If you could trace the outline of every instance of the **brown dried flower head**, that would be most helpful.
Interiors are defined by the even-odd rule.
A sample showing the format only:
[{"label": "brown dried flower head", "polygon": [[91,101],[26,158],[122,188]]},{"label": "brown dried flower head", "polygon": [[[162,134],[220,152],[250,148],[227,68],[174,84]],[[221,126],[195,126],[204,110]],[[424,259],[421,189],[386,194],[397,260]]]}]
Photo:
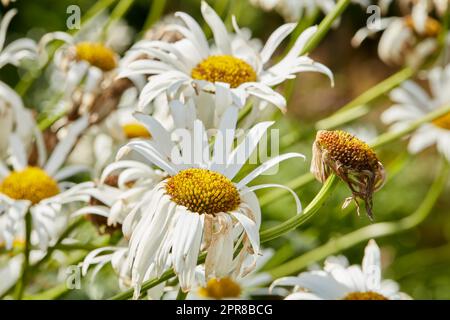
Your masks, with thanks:
[{"label": "brown dried flower head", "polygon": [[378,190],[383,186],[385,179],[385,172],[383,166],[372,149],[364,142],[350,134],[341,130],[331,131],[322,130],[317,133],[315,141],[313,145],[313,154],[311,167],[311,171],[318,181],[324,182],[328,178],[330,174],[334,173],[345,182],[346,182],[352,192],[352,196],[346,199],[343,206],[344,209],[352,200],[356,203],[359,212],[358,198],[364,201],[367,213],[370,219],[373,219],[372,206],[373,206],[372,197],[374,192]]}]

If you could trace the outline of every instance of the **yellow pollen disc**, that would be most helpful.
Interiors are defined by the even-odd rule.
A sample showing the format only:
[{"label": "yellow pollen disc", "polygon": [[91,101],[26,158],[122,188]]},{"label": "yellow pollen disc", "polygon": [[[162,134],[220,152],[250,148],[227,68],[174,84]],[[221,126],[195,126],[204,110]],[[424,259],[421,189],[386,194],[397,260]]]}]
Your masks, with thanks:
[{"label": "yellow pollen disc", "polygon": [[231,298],[235,298],[239,297],[241,293],[241,289],[239,285],[229,277],[219,279],[215,278],[210,279],[207,284],[205,288],[199,288],[199,295],[204,297],[216,299]]},{"label": "yellow pollen disc", "polygon": [[450,113],[448,113],[438,118],[433,121],[433,124],[441,128],[445,129],[450,130]]},{"label": "yellow pollen disc", "polygon": [[104,71],[109,71],[113,69],[117,66],[116,56],[114,52],[110,49],[99,43],[85,42],[81,42],[76,45],[76,58],[79,60],[84,60]]},{"label": "yellow pollen disc", "polygon": [[326,150],[328,154],[334,161],[338,161],[344,165],[357,170],[371,170],[371,171],[379,166],[379,161],[373,150],[364,142],[350,134],[341,130],[329,131],[322,130],[317,133],[316,141],[322,149]]},{"label": "yellow pollen disc", "polygon": [[42,169],[35,167],[28,167],[21,171],[13,172],[0,183],[0,192],[8,196],[13,199],[20,200],[29,200],[34,204],[38,203],[42,200],[57,195],[60,191],[56,181],[52,178]]},{"label": "yellow pollen disc", "polygon": [[365,292],[353,292],[346,295],[343,299],[344,300],[389,300],[389,299],[382,295],[378,293],[372,291],[369,291]]},{"label": "yellow pollen disc", "polygon": [[181,171],[167,180],[166,187],[167,194],[171,196],[172,200],[179,205],[185,206],[192,212],[203,214],[216,214],[222,212],[228,212],[237,208],[240,203],[240,198],[238,190],[230,180],[221,174],[205,169],[192,168]]},{"label": "yellow pollen disc", "polygon": [[204,80],[214,83],[215,82],[222,82],[230,84],[230,88],[235,88],[244,83],[256,81],[257,77],[255,72],[251,66],[247,62],[235,57],[227,55],[218,55],[216,56],[211,56],[200,63],[192,70],[191,75],[193,79]]},{"label": "yellow pollen disc", "polygon": [[122,125],[122,128],[125,135],[128,139],[137,138],[149,138],[152,136],[151,135],[145,126],[142,125],[137,123],[128,123],[130,124],[126,124]]},{"label": "yellow pollen disc", "polygon": [[[430,17],[427,17],[425,24],[425,31],[420,34],[427,37],[433,37],[437,36],[440,32],[441,28],[441,24],[436,20]],[[418,32],[415,28],[412,16],[406,16],[405,19],[406,26],[412,30]]]}]

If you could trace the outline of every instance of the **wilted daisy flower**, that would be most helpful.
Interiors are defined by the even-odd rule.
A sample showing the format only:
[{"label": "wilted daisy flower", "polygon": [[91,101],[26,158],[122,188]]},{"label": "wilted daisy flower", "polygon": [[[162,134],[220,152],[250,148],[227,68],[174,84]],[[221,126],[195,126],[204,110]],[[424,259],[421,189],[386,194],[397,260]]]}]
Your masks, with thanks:
[{"label": "wilted daisy flower", "polygon": [[213,105],[213,97],[211,93],[223,96],[227,91],[232,93],[232,102],[241,108],[251,98],[259,108],[261,102],[272,104],[284,110],[286,106],[285,98],[271,88],[288,79],[294,78],[297,72],[312,71],[324,73],[332,79],[332,72],[326,67],[301,54],[306,42],[316,33],[317,27],[312,27],[303,32],[287,55],[273,66],[268,66],[269,61],[279,45],[295,29],[295,24],[286,24],[277,29],[268,40],[261,51],[255,51],[234,21],[234,27],[236,35],[230,35],[226,29],[224,24],[216,13],[204,0],[201,6],[202,15],[213,32],[215,46],[210,46],[201,28],[193,18],[182,12],[175,13],[184,22],[185,26],[173,25],[173,29],[178,31],[186,38],[171,44],[158,41],[142,41],[136,44],[131,50],[153,57],[153,60],[141,60],[133,62],[125,66],[120,75],[125,77],[137,74],[151,75],[147,84],[141,92],[139,106],[141,110],[156,98],[162,95],[174,99],[192,96],[202,100],[203,112],[197,111],[199,118],[206,122],[208,114],[220,120],[222,110],[211,110],[208,104]]},{"label": "wilted daisy flower", "polygon": [[379,28],[374,26],[362,28],[355,35],[352,40],[352,46],[359,46],[363,40],[379,31],[384,30],[378,45],[378,54],[381,60],[388,64],[407,65],[415,67],[420,65],[428,57],[435,52],[438,47],[438,43],[437,38],[441,29],[440,23],[436,20],[430,17],[426,17],[424,22],[416,16],[409,15],[404,17],[395,17],[383,18],[379,20],[380,25]]},{"label": "wilted daisy flower", "polygon": [[369,218],[373,219],[372,208],[372,197],[373,193],[381,188],[385,180],[385,174],[383,166],[372,149],[364,142],[349,133],[340,130],[332,131],[321,130],[317,133],[315,141],[313,145],[313,156],[311,164],[311,171],[318,181],[323,182],[333,173],[342,179],[349,187],[352,193],[352,197],[347,198],[343,207],[346,207],[352,199],[357,206],[359,214],[359,205],[357,199],[362,199],[365,203],[366,210]]},{"label": "wilted daisy flower", "polygon": [[[388,124],[392,124],[392,130],[401,129],[430,112],[439,108],[450,104],[450,64],[443,68],[437,67],[429,71],[428,76],[429,86],[431,90],[431,95],[429,94],[417,84],[411,81],[406,81],[402,85],[391,92],[390,97],[395,104],[384,112],[381,117],[382,121]],[[437,149],[450,161],[450,114],[447,114],[429,123],[425,123],[411,135],[408,150],[412,153],[417,153],[432,145],[436,145]]]},{"label": "wilted daisy flower", "polygon": [[361,266],[357,265],[348,266],[348,261],[344,258],[329,257],[325,262],[323,270],[312,271],[302,273],[296,277],[287,277],[278,279],[273,282],[271,288],[279,286],[294,286],[293,292],[284,299],[290,300],[406,300],[411,298],[409,296],[399,291],[399,287],[397,283],[391,280],[383,280],[382,275],[380,250],[375,241],[371,239],[365,249],[365,252]]},{"label": "wilted daisy flower", "polygon": [[[259,253],[259,228],[261,220],[261,213],[254,190],[278,185],[269,184],[247,187],[246,185],[259,175],[283,160],[294,157],[304,157],[300,154],[291,153],[275,157],[263,164],[236,183],[232,181],[258,145],[260,139],[272,123],[266,122],[255,125],[248,133],[242,142],[233,150],[233,144],[237,119],[237,108],[231,106],[225,113],[215,137],[212,157],[206,131],[201,121],[195,119],[192,131],[184,130],[179,134],[185,134],[185,139],[178,144],[173,141],[170,134],[153,117],[140,114],[135,115],[147,128],[154,139],[143,141],[131,141],[119,152],[118,156],[134,151],[142,155],[149,164],[156,165],[169,174],[168,178],[157,184],[126,217],[123,224],[123,230],[126,237],[130,239],[130,250],[128,258],[132,276],[132,281],[137,293],[147,271],[151,266],[160,276],[169,260],[178,276],[181,288],[188,292],[192,286],[199,252],[204,249],[207,253],[205,264],[205,279],[241,275],[249,272],[254,266],[242,266],[244,259],[250,253],[256,257]],[[298,210],[300,212],[300,203],[294,192]],[[235,257],[234,249],[242,245]]]},{"label": "wilted daisy flower", "polygon": [[[29,155],[24,144],[16,135],[11,134],[9,147],[10,155],[8,162],[0,162],[0,220],[2,220],[0,234],[0,242],[5,242],[7,248],[11,248],[14,240],[23,230],[24,217],[28,211],[32,215],[33,232],[32,237],[35,236],[37,243],[43,250],[56,239],[61,228],[67,221],[67,216],[62,214],[62,205],[74,201],[73,193],[76,193],[74,188],[67,190],[72,184],[63,181],[67,178],[85,169],[84,167],[76,166],[61,168],[67,155],[72,148],[81,132],[86,128],[87,118],[83,118],[73,124],[64,140],[58,144],[51,155],[47,158],[46,151],[41,137],[36,140],[39,155],[36,164],[28,164]],[[10,163],[12,170],[7,167]]]}]

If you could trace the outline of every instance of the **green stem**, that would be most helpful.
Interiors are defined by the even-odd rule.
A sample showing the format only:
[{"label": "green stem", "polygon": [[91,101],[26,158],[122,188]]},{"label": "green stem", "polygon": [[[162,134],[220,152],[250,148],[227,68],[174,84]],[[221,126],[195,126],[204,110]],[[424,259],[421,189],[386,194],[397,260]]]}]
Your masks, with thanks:
[{"label": "green stem", "polygon": [[360,95],[347,104],[340,108],[337,112],[332,115],[317,122],[316,128],[321,129],[333,129],[363,116],[368,113],[369,107],[365,104],[367,104],[378,98],[382,95],[396,87],[415,74],[415,70],[407,67],[394,74],[371,88]]},{"label": "green stem", "polygon": [[15,299],[20,300],[22,299],[26,285],[29,268],[30,246],[31,248],[30,237],[31,239],[32,220],[31,213],[28,211],[25,216],[25,242],[23,256],[24,254],[24,259],[22,263],[21,270],[21,275],[15,287]]},{"label": "green stem", "polygon": [[143,27],[142,32],[144,33],[148,30],[159,20],[163,13],[166,5],[166,0],[153,0],[149,13]]},{"label": "green stem", "polygon": [[449,170],[449,165],[444,159],[444,163],[426,196],[418,208],[413,214],[395,222],[385,222],[373,224],[362,228],[335,239],[330,240],[325,244],[315,249],[310,251],[299,257],[276,268],[269,271],[270,275],[275,279],[281,277],[297,273],[312,263],[323,259],[338,252],[342,251],[362,242],[368,241],[369,239],[387,236],[408,230],[418,225],[427,218],[439,197],[445,187],[448,180]]},{"label": "green stem", "polygon": [[401,279],[422,272],[431,266],[450,263],[450,243],[445,244],[445,245],[437,247],[429,248],[413,252],[409,254],[396,258],[392,265],[385,271],[385,276],[390,277],[395,275],[395,279]]}]

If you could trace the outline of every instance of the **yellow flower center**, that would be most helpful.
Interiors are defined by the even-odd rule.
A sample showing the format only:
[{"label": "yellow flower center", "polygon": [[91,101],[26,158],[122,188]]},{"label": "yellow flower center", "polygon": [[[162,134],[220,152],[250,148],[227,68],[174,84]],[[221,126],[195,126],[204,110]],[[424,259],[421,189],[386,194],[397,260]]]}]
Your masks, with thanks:
[{"label": "yellow flower center", "polygon": [[346,295],[343,299],[344,300],[389,300],[389,299],[382,295],[378,293],[372,291],[369,291],[365,292],[353,292]]},{"label": "yellow flower center", "polygon": [[151,135],[145,126],[142,125],[137,123],[128,123],[130,124],[126,124],[122,125],[122,128],[125,135],[128,139],[139,138],[149,138],[152,136]]},{"label": "yellow flower center", "polygon": [[433,121],[433,124],[441,128],[445,129],[450,130],[450,113],[448,113],[438,118]]},{"label": "yellow flower center", "polygon": [[356,170],[372,170],[378,167],[379,160],[373,150],[364,142],[349,133],[340,130],[332,131],[328,131],[322,130],[317,133],[316,141],[322,149],[326,150],[328,154],[334,161],[338,161],[342,164]]},{"label": "yellow flower center", "polygon": [[237,208],[240,203],[240,198],[238,190],[231,181],[222,174],[205,169],[192,168],[181,171],[167,180],[166,187],[167,192],[175,203],[186,207],[192,212],[203,214],[213,214],[231,211]]},{"label": "yellow flower center", "polygon": [[199,295],[204,297],[216,299],[231,298],[235,298],[239,297],[241,293],[241,289],[239,285],[229,277],[219,279],[215,278],[210,279],[207,284],[205,288],[199,288]]},{"label": "yellow flower center", "polygon": [[255,72],[249,64],[238,58],[226,55],[219,55],[215,56],[211,56],[200,63],[192,70],[191,75],[193,79],[204,80],[214,83],[215,82],[222,82],[230,84],[230,88],[235,88],[246,82],[255,82],[257,77]]},{"label": "yellow flower center", "polygon": [[116,56],[114,52],[110,49],[99,43],[85,42],[81,42],[76,45],[76,57],[78,60],[82,60],[86,61],[104,71],[109,71],[113,69],[117,66]]},{"label": "yellow flower center", "polygon": [[[433,37],[437,36],[440,32],[441,28],[440,22],[430,17],[427,17],[425,24],[425,31],[419,34],[422,35],[426,37]],[[411,17],[410,15],[405,17],[405,22],[406,26],[417,33],[419,32],[415,29],[415,28],[412,16]]]},{"label": "yellow flower center", "polygon": [[13,172],[0,183],[0,192],[8,196],[13,199],[20,200],[28,200],[35,204],[40,202],[41,200],[49,198],[56,195],[60,192],[57,182],[52,178],[42,169],[35,167],[28,167],[21,171],[17,171]]}]

